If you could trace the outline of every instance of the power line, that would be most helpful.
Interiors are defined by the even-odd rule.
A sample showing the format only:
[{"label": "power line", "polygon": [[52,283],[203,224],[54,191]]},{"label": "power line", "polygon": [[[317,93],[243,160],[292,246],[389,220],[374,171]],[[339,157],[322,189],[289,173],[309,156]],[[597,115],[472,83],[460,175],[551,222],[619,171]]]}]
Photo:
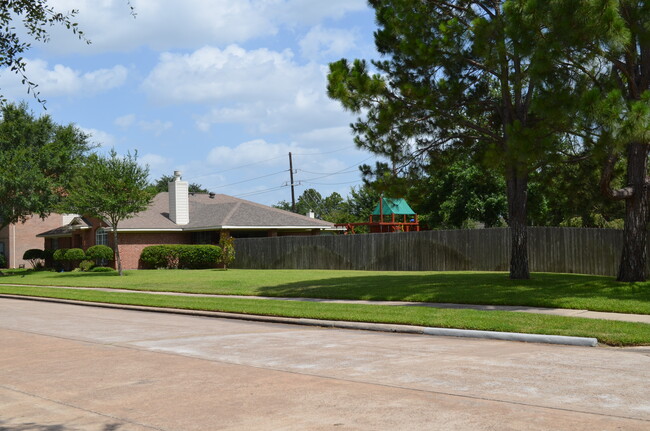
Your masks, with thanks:
[{"label": "power line", "polygon": [[245,193],[234,196],[239,198],[243,197],[256,195],[278,190],[279,190],[286,186],[279,186],[271,188],[256,191],[250,192]]},{"label": "power line", "polygon": [[351,148],[356,147],[355,145],[349,146],[351,145],[346,145],[348,146],[340,147],[337,149],[326,152],[306,153],[293,153],[294,155],[307,156],[316,156],[320,155],[329,154],[345,150]]},{"label": "power line", "polygon": [[233,185],[235,185],[247,182],[253,181],[259,179],[268,177],[282,173],[286,172],[286,170],[282,170],[277,172],[257,177],[244,180],[233,183],[217,186],[212,188],[216,189],[217,188],[221,188]]},{"label": "power line", "polygon": [[[189,180],[194,180],[211,176],[216,175],[238,169],[242,168],[256,165],[279,159],[284,158],[284,156],[278,156],[276,157],[270,158],[256,162],[240,165],[234,167],[219,171],[207,174],[204,174],[186,178]],[[346,146],[337,148],[337,149],[326,152],[302,153],[293,153],[294,155],[307,156],[318,156],[333,153],[356,147],[354,145],[348,145]]]},{"label": "power line", "polygon": [[284,156],[280,156],[271,158],[247,164],[237,166],[208,174],[201,175],[188,178],[190,180],[195,180],[201,178],[212,176],[238,169],[242,168],[256,165],[277,159],[284,158]]},{"label": "power line", "polygon": [[354,184],[364,181],[362,180],[350,181],[346,182],[332,183],[310,182],[310,181],[303,180],[306,184],[317,185],[337,185]]},{"label": "power line", "polygon": [[299,171],[312,174],[321,175],[336,175],[348,173],[355,172],[358,166],[354,166],[353,168],[347,169],[345,171],[341,171],[332,173],[324,172],[315,172],[302,169],[299,169]]},{"label": "power line", "polygon": [[307,179],[302,180],[304,181],[309,181],[323,178],[338,174],[358,166],[362,163],[372,158],[373,158],[377,157],[375,155],[371,155],[371,156],[356,163],[355,164],[338,171],[331,173],[325,174],[321,176]]}]

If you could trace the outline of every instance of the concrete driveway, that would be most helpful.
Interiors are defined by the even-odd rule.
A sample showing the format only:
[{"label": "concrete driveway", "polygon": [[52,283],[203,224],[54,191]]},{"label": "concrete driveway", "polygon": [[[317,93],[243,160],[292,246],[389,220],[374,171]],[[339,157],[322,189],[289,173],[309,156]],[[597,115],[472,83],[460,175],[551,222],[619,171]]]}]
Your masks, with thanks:
[{"label": "concrete driveway", "polygon": [[650,424],[650,349],[588,348],[341,330],[59,304],[0,298],[0,431],[139,430],[596,430],[649,430]]}]

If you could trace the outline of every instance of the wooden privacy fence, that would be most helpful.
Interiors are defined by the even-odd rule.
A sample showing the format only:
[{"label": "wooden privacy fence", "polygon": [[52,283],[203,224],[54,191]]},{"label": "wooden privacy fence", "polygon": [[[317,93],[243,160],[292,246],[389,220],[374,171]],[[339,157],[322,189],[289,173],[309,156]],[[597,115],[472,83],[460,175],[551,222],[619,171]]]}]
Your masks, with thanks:
[{"label": "wooden privacy fence", "polygon": [[[375,234],[280,237],[239,239],[235,242],[236,260],[232,267],[254,269],[327,269],[431,271],[473,270],[484,271],[508,271],[510,255],[510,231],[506,228],[434,231]],[[564,228],[552,227],[529,227],[529,258],[531,271],[539,272],[577,273],[616,276],[622,248],[622,230],[608,229]]]}]

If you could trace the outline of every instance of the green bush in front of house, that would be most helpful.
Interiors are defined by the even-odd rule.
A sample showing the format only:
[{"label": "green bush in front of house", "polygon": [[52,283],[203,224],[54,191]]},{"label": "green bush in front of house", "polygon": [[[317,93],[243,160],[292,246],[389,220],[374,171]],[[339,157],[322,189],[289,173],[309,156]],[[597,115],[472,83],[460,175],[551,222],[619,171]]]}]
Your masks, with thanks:
[{"label": "green bush in front of house", "polygon": [[179,263],[181,268],[195,269],[206,268],[211,268],[215,267],[221,253],[221,248],[214,245],[187,245],[180,248]]},{"label": "green bush in front of house", "polygon": [[71,248],[66,251],[64,255],[64,260],[71,262],[77,262],[85,259],[86,256],[84,251],[82,249],[78,248]]},{"label": "green bush in front of house", "polygon": [[29,261],[33,269],[35,269],[39,266],[42,267],[42,261],[45,257],[44,251],[39,249],[29,249],[24,252],[22,259]]},{"label": "green bush in front of house", "polygon": [[82,260],[79,264],[79,269],[83,272],[87,272],[91,270],[95,265],[95,262],[92,260]]},{"label": "green bush in front of house", "polygon": [[169,268],[173,264],[172,260],[171,251],[167,248],[170,246],[157,245],[145,247],[141,253],[140,259],[147,268]]},{"label": "green bush in front of house", "polygon": [[67,248],[61,248],[54,251],[52,256],[53,260],[61,262],[66,261],[65,255],[68,250]]},{"label": "green bush in front of house", "polygon": [[218,246],[210,245],[157,245],[144,248],[140,257],[141,261],[149,268],[166,268],[170,269],[183,268],[191,269],[212,268],[216,266],[216,263],[221,254],[221,250]]},{"label": "green bush in front of house", "polygon": [[98,261],[102,260],[109,261],[113,260],[114,256],[113,250],[109,247],[105,245],[97,245],[89,247],[86,251],[86,257],[90,260]]}]

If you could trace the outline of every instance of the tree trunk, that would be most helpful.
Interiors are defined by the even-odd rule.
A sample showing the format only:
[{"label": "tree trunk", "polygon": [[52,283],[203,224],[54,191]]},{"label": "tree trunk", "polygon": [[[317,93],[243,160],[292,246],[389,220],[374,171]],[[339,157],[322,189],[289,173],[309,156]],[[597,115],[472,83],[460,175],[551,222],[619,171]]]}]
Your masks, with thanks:
[{"label": "tree trunk", "polygon": [[648,207],[648,195],[646,184],[649,145],[641,143],[634,142],[627,145],[627,186],[633,190],[632,195],[626,198],[626,211],[624,227],[624,243],[617,280],[628,282],[646,280],[646,273],[647,253],[646,249],[647,239]]},{"label": "tree trunk", "polygon": [[514,168],[508,168],[506,174],[507,193],[508,205],[508,222],[511,232],[511,244],[510,279],[530,279],[528,256],[527,239],[527,176],[519,176]]},{"label": "tree trunk", "polygon": [[113,225],[113,240],[115,257],[117,265],[118,273],[122,277],[123,273],[120,255],[119,251],[118,236],[117,229],[116,225]]}]

